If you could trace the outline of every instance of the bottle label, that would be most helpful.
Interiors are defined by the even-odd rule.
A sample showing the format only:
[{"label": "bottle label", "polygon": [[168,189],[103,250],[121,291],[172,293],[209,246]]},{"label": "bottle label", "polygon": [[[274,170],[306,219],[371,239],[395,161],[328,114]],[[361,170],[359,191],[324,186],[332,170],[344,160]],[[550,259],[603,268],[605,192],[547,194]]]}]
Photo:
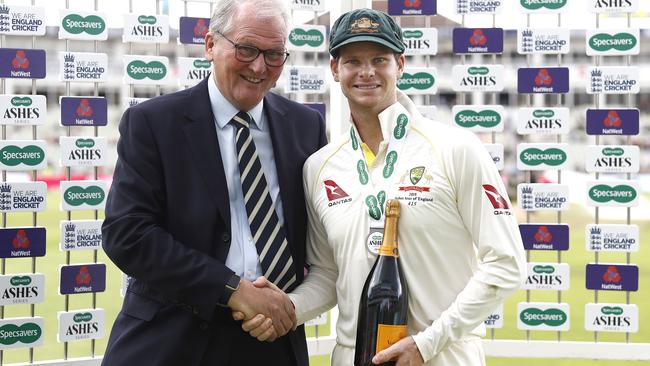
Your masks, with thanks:
[{"label": "bottle label", "polygon": [[384,256],[400,257],[399,256],[399,252],[397,247],[395,246],[385,245],[381,245],[379,249],[379,255]]},{"label": "bottle label", "polygon": [[407,325],[394,325],[378,324],[377,338],[376,347],[376,353],[388,348],[397,342],[401,339],[407,336]]}]

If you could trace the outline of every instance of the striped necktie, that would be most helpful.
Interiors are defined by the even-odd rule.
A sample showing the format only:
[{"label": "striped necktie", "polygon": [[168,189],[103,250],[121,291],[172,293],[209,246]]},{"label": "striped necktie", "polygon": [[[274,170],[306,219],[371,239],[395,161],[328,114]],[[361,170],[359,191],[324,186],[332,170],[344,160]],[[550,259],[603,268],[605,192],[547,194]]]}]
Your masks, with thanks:
[{"label": "striped necktie", "polygon": [[235,137],[242,188],[246,210],[252,236],[256,246],[264,276],[284,291],[288,291],[295,287],[296,281],[296,275],[293,265],[293,260],[288,245],[284,228],[280,223],[271,198],[259,158],[249,128],[252,118],[247,112],[240,112],[230,121],[236,129],[236,137]]}]

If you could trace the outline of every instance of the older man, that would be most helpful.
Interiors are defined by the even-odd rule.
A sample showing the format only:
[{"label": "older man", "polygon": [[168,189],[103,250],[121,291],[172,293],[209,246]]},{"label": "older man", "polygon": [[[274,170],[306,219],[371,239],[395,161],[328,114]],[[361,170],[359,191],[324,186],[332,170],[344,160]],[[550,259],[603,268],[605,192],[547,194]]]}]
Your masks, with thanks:
[{"label": "older man", "polygon": [[[224,0],[217,3],[205,41],[205,57],[213,62],[213,74],[193,88],[152,99],[126,111],[120,125],[119,157],[107,203],[103,230],[105,251],[118,267],[133,278],[110,337],[103,364],[111,366],[156,365],[234,365],[260,365],[270,360],[279,365],[308,365],[304,329],[290,330],[295,327],[294,309],[285,293],[300,284],[304,278],[306,214],[301,176],[303,161],[326,142],[324,122],[317,112],[269,92],[279,78],[288,54],[285,48],[288,29],[288,18],[284,0]],[[230,315],[230,310],[238,310],[249,316],[260,313],[270,318],[278,335],[289,333],[273,343],[258,342],[244,333]],[[258,289],[250,283],[262,275],[278,287]]]}]

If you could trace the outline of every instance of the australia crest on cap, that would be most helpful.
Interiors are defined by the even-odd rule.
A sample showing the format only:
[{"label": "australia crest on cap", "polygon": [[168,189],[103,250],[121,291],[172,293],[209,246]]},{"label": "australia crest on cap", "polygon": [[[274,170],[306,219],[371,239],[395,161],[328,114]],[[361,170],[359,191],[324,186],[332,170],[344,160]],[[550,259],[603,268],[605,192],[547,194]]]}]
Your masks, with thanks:
[{"label": "australia crest on cap", "polygon": [[363,17],[353,21],[350,26],[350,33],[378,33],[380,24],[367,17]]}]

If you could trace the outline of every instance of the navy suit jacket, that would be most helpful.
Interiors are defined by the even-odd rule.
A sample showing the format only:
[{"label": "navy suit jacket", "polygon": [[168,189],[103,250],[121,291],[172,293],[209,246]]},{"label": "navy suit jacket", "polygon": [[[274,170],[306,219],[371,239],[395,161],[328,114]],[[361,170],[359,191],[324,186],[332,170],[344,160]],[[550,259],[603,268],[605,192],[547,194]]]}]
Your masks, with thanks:
[{"label": "navy suit jacket", "polygon": [[[195,87],[151,99],[125,111],[119,126],[118,158],[105,210],[106,214],[102,229],[104,250],[110,259],[125,273],[132,277],[122,308],[113,327],[103,364],[112,366],[157,365],[226,365],[235,362],[232,354],[245,345],[245,351],[257,356],[262,365],[268,363],[267,347],[285,347],[284,352],[294,352],[297,366],[308,364],[306,344],[302,327],[273,343],[258,342],[241,330],[240,325],[232,320],[229,309],[217,305],[226,283],[234,272],[224,265],[232,237],[227,186],[208,91],[207,78]],[[294,261],[298,282],[303,281],[305,258],[306,212],[302,182],[302,169],[305,159],[326,143],[325,125],[319,112],[269,92],[264,100],[264,112],[268,118],[281,195],[288,242]]]}]

